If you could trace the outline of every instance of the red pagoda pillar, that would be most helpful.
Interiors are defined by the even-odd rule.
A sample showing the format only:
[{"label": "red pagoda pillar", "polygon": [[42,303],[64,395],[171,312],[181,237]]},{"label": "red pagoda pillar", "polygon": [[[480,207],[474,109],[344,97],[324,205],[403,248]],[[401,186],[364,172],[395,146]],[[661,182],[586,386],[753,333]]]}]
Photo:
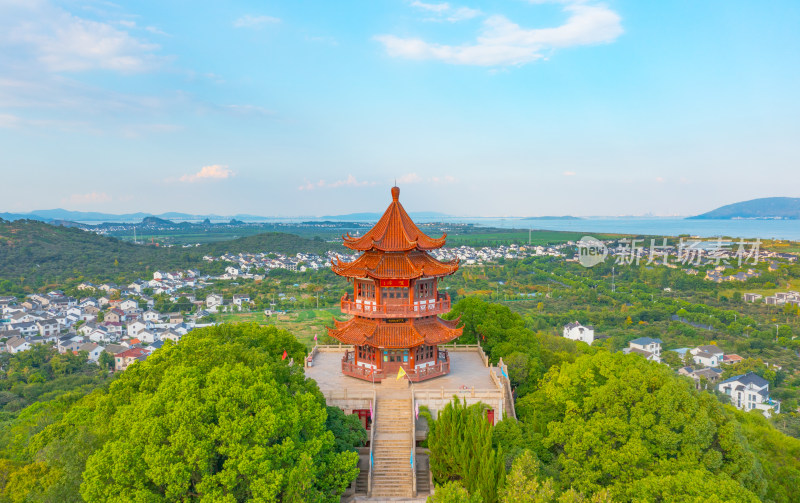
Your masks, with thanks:
[{"label": "red pagoda pillar", "polygon": [[335,328],[328,329],[331,336],[340,341],[354,346],[353,353],[348,352],[342,362],[342,372],[347,375],[377,382],[386,377],[395,376],[402,367],[413,382],[447,374],[451,368],[447,351],[440,351],[437,346],[451,341],[460,336],[463,329],[458,327],[458,320],[446,321],[438,316],[451,310],[449,295],[438,292],[438,281],[443,277],[454,273],[458,268],[458,261],[442,262],[430,256],[429,251],[444,246],[446,235],[436,239],[425,235],[414,223],[399,202],[399,188],[392,187],[392,202],[375,226],[361,237],[343,236],[344,246],[363,253],[354,261],[346,264],[337,259],[331,266],[336,274],[347,278],[353,283],[353,293],[342,296],[341,311],[354,317],[346,322],[335,321]]}]

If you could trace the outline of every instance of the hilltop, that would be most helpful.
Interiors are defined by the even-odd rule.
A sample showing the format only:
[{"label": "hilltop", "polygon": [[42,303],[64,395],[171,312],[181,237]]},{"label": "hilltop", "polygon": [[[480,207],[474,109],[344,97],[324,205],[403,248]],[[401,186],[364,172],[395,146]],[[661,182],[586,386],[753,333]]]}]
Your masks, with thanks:
[{"label": "hilltop", "polygon": [[800,198],[780,197],[771,197],[769,198],[760,198],[726,205],[706,213],[688,218],[696,219],[800,219]]}]

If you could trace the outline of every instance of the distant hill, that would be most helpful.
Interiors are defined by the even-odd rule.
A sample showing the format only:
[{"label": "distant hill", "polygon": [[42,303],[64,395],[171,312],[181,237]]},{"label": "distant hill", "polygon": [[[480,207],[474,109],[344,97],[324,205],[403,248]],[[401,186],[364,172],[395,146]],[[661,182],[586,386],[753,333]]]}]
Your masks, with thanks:
[{"label": "distant hill", "polygon": [[50,285],[63,284],[72,280],[128,282],[138,278],[150,279],[153,271],[159,269],[179,269],[213,267],[220,264],[210,265],[202,260],[203,254],[220,255],[224,253],[271,252],[294,254],[301,252],[323,253],[329,249],[341,249],[341,245],[328,243],[320,239],[308,239],[292,234],[273,232],[261,234],[189,248],[144,246],[122,241],[76,228],[57,226],[42,222],[27,220],[0,221],[0,292],[10,292],[10,287],[5,282],[37,289]]},{"label": "distant hill", "polygon": [[96,212],[74,211],[58,208],[49,210],[37,210],[26,213],[0,213],[0,218],[11,221],[23,219],[29,219],[43,221],[106,222],[129,223],[138,222],[147,217],[154,217],[167,220],[192,220],[201,221],[205,219],[210,219],[218,221],[234,219],[245,221],[264,221],[265,217],[246,214],[239,214],[231,216],[224,216],[213,214],[198,215],[176,212],[168,212],[156,215],[142,212],[119,214]]},{"label": "distant hill", "polygon": [[530,217],[522,218],[522,220],[583,220],[579,217],[572,216],[566,215],[568,216],[542,216]]},{"label": "distant hill", "polygon": [[[335,221],[339,222],[344,221],[360,222],[367,221],[377,221],[384,213],[362,212],[364,213],[354,213],[339,215],[332,215],[319,217],[320,220]],[[433,221],[449,218],[452,216],[447,214],[438,212],[409,212],[409,216],[416,221]]]},{"label": "distant hill", "polygon": [[762,198],[726,205],[706,213],[688,218],[693,219],[792,219],[790,220],[800,219],[800,198],[780,197],[771,197],[769,198]]},{"label": "distant hill", "polygon": [[173,225],[175,222],[161,218],[151,216],[143,218],[141,224],[145,226],[166,226]]}]

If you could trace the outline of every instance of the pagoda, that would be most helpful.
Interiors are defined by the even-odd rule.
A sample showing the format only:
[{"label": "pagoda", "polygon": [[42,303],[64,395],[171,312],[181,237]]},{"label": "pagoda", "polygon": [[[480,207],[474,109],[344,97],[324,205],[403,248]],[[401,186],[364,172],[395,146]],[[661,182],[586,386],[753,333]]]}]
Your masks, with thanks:
[{"label": "pagoda", "polygon": [[391,188],[392,202],[375,226],[361,237],[343,236],[344,246],[363,253],[353,262],[343,262],[337,258],[331,267],[337,275],[348,278],[353,286],[353,293],[344,295],[341,300],[341,312],[353,316],[350,320],[342,322],[335,320],[335,327],[328,329],[329,335],[343,343],[355,346],[342,358],[342,371],[346,375],[376,382],[399,374],[402,367],[410,380],[415,382],[447,374],[450,370],[450,361],[446,350],[439,350],[439,345],[452,341],[461,335],[463,328],[457,327],[459,320],[442,320],[439,315],[450,311],[450,297],[438,291],[438,282],[442,277],[453,274],[458,268],[458,260],[442,263],[427,252],[444,246],[446,233],[439,238],[430,238],[417,227],[399,202],[399,187]]}]

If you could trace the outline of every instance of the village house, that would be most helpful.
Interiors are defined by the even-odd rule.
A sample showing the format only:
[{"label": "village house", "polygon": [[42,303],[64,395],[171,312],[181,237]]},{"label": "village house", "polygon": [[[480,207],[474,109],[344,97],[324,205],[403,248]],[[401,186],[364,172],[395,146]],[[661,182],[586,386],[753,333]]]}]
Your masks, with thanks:
[{"label": "village house", "polygon": [[16,336],[6,341],[6,348],[7,352],[11,354],[15,354],[30,349],[31,345],[28,340],[22,337]]},{"label": "village house", "polygon": [[217,312],[218,308],[223,305],[223,299],[222,295],[214,294],[209,294],[206,299],[206,306],[209,312]]},{"label": "village house", "polygon": [[591,326],[583,326],[577,321],[564,325],[563,330],[563,337],[573,340],[584,342],[591,345],[594,340],[594,328]]},{"label": "village house", "polygon": [[158,340],[159,340],[158,332],[154,330],[142,330],[137,336],[143,343],[152,344]]},{"label": "village house", "polygon": [[746,302],[755,302],[763,298],[764,297],[760,294],[754,293],[744,293],[743,296],[743,300]]},{"label": "village house", "polygon": [[712,345],[704,345],[690,350],[690,352],[693,356],[694,363],[706,367],[718,367],[722,360],[724,353],[718,346]]},{"label": "village house", "polygon": [[690,377],[695,380],[696,389],[707,389],[709,385],[715,385],[720,380],[722,372],[719,368],[711,368],[693,369],[690,367],[684,367],[678,370],[678,374]]},{"label": "village house", "polygon": [[250,297],[249,295],[239,294],[235,294],[237,295],[233,295],[233,304],[239,307],[245,307],[250,304]]},{"label": "village house", "polygon": [[26,321],[22,322],[12,323],[8,325],[7,329],[11,330],[15,330],[19,332],[21,336],[25,337],[37,335],[39,334],[39,327],[35,321]]},{"label": "village house", "polygon": [[101,354],[104,350],[103,346],[101,346],[93,342],[90,342],[79,345],[78,352],[85,351],[88,356],[88,360],[97,363]]},{"label": "village house", "polygon": [[57,321],[53,319],[44,319],[36,322],[39,334],[44,337],[48,337],[52,336],[57,335],[60,331],[59,325]]},{"label": "village house", "polygon": [[631,353],[640,354],[650,361],[661,362],[661,347],[662,341],[659,339],[655,339],[648,337],[641,337],[629,342],[629,347],[622,350],[626,354]]},{"label": "village house", "polygon": [[780,401],[772,400],[769,396],[769,384],[767,380],[750,371],[749,373],[732,377],[721,382],[718,386],[719,391],[727,395],[731,398],[732,405],[744,411],[759,410],[767,417],[774,413],[780,413]]},{"label": "village house", "polygon": [[143,360],[148,355],[147,351],[141,348],[131,348],[114,355],[115,367],[115,371],[125,371],[130,365],[136,361]]},{"label": "village house", "polygon": [[104,322],[120,323],[125,320],[125,313],[118,309],[114,308],[107,312],[104,316]]},{"label": "village house", "polygon": [[166,330],[160,334],[160,341],[172,340],[174,342],[179,342],[182,336],[182,335],[177,332],[173,330]]},{"label": "village house", "polygon": [[135,321],[127,325],[127,335],[132,336],[137,336],[147,328],[146,323],[139,321]]},{"label": "village house", "polygon": [[130,299],[128,299],[121,302],[118,307],[124,312],[127,313],[127,312],[137,310],[139,306],[137,301]]},{"label": "village house", "polygon": [[744,360],[744,358],[736,354],[727,354],[723,356],[722,363],[729,364],[734,364],[740,362]]}]

